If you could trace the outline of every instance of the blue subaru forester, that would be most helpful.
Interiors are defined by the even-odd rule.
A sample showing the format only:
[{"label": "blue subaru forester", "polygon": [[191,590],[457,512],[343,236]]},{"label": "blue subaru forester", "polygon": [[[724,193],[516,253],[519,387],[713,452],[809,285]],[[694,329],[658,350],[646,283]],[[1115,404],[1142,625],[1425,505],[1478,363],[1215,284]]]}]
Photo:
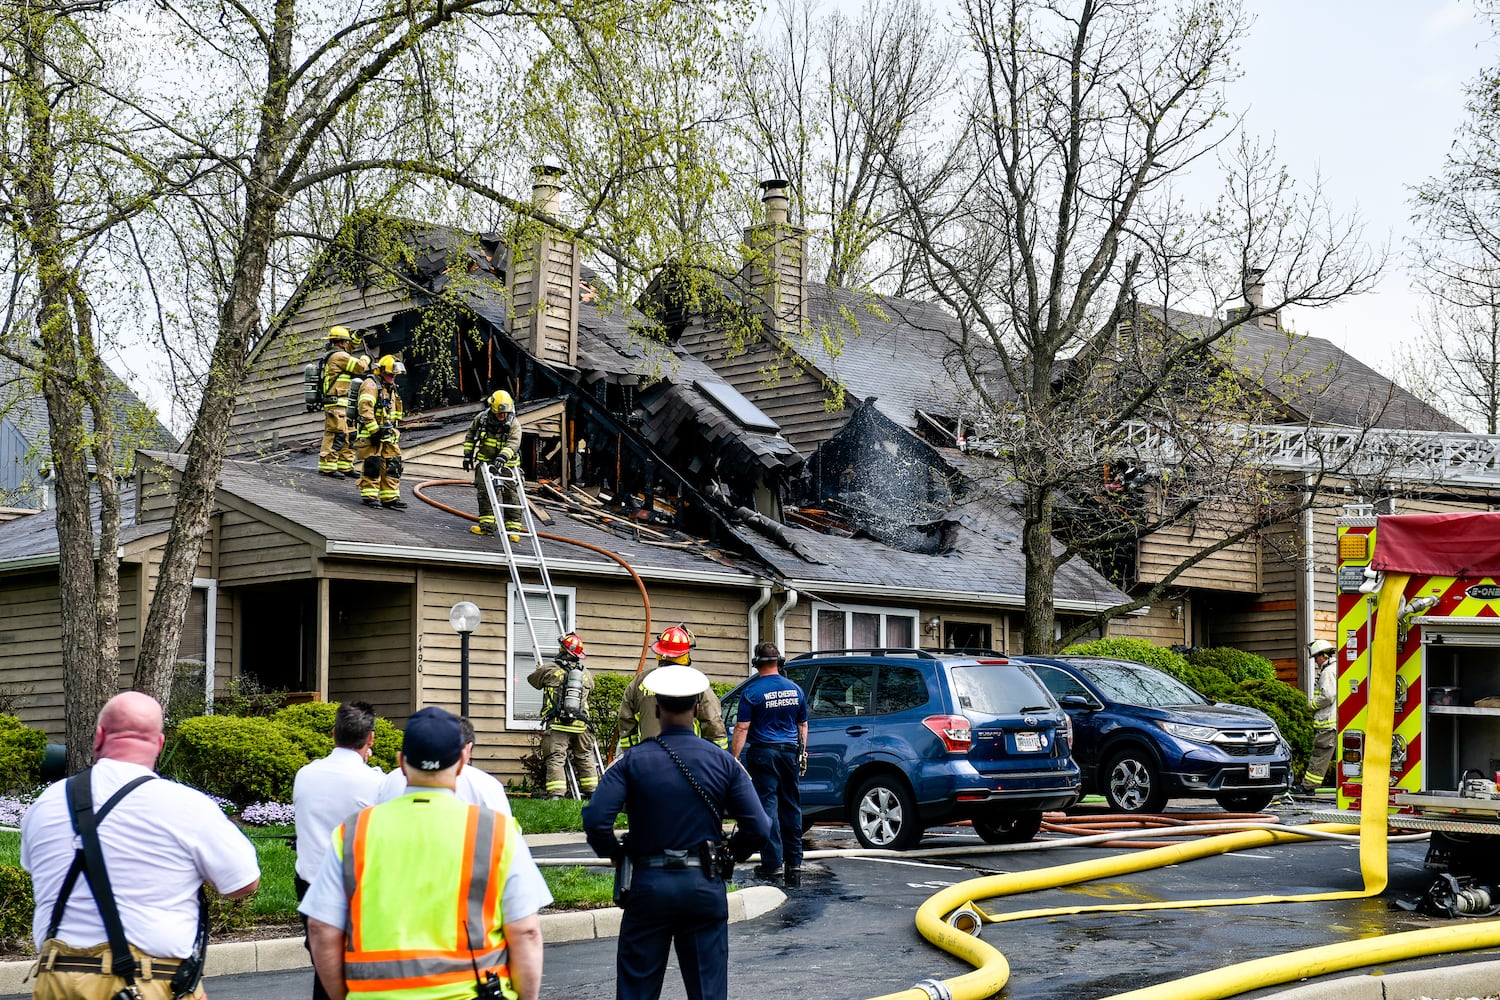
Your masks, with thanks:
[{"label": "blue subaru forester", "polygon": [[[913,649],[852,649],[814,652],[790,659],[782,669],[809,697],[809,765],[799,784],[805,821],[847,818],[862,846],[903,850],[916,846],[927,827],[964,819],[972,820],[977,834],[989,843],[1030,841],[1039,830],[1043,811],[1068,808],[1080,797],[1080,773],[1070,754],[1070,721],[1029,667],[1000,655],[953,655]],[[722,700],[726,725],[733,727],[742,684]]]}]

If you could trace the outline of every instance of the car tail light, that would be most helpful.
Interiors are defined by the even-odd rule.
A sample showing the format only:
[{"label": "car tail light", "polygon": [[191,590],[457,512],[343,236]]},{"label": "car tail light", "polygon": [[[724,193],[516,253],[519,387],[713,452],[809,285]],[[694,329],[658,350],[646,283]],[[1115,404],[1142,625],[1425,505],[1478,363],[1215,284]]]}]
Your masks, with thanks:
[{"label": "car tail light", "polygon": [[1062,713],[1061,725],[1059,726],[1058,737],[1063,744],[1063,748],[1071,753],[1073,742],[1073,728],[1071,716]]},{"label": "car tail light", "polygon": [[972,742],[971,726],[967,717],[956,715],[938,715],[928,717],[923,720],[923,725],[935,734],[942,742],[947,753],[968,753]]}]

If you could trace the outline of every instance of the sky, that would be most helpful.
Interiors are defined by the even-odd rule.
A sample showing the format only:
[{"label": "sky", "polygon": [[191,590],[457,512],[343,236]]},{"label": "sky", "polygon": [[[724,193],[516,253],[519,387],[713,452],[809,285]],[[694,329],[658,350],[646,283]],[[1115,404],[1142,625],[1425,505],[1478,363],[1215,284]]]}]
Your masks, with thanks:
[{"label": "sky", "polygon": [[1230,87],[1231,103],[1246,110],[1246,127],[1258,136],[1274,138],[1279,156],[1296,179],[1308,180],[1320,172],[1336,208],[1360,211],[1369,243],[1390,245],[1392,261],[1375,291],[1326,308],[1290,310],[1296,331],[1325,338],[1370,366],[1392,376],[1391,352],[1404,340],[1418,335],[1420,297],[1411,291],[1403,243],[1411,234],[1410,189],[1438,171],[1464,113],[1464,85],[1500,53],[1487,23],[1474,19],[1472,0],[1246,0],[1257,19],[1239,54],[1243,76]]}]

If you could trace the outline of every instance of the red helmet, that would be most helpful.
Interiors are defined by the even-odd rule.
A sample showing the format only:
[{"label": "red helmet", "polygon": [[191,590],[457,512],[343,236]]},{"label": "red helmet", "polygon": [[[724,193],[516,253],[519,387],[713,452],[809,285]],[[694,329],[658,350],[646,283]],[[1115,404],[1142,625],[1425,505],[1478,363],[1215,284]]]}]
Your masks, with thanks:
[{"label": "red helmet", "polygon": [[696,643],[693,633],[684,625],[676,625],[665,628],[650,648],[657,656],[665,658],[674,658],[687,655]]},{"label": "red helmet", "polygon": [[573,657],[581,660],[585,658],[584,645],[577,633],[568,633],[560,639],[560,651]]}]

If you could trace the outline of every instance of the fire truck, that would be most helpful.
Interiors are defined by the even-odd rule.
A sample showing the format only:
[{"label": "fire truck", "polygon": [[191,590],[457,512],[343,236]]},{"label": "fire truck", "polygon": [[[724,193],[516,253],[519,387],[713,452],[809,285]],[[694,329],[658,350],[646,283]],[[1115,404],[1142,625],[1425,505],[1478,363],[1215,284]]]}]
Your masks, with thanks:
[{"label": "fire truck", "polygon": [[[1391,829],[1433,831],[1427,864],[1440,870],[1462,871],[1492,879],[1500,864],[1500,797],[1495,784],[1500,778],[1500,512],[1375,516],[1366,509],[1341,518],[1337,525],[1338,589],[1337,814],[1315,814],[1319,819],[1347,818],[1362,808],[1366,778],[1388,780]],[[1391,734],[1388,775],[1371,757],[1367,739],[1376,711],[1392,713],[1378,728]],[[1380,616],[1394,613],[1395,624],[1381,629]],[[1391,694],[1372,702],[1371,688]],[[1370,683],[1383,668],[1382,683]],[[1394,667],[1394,685],[1385,682]]]}]

